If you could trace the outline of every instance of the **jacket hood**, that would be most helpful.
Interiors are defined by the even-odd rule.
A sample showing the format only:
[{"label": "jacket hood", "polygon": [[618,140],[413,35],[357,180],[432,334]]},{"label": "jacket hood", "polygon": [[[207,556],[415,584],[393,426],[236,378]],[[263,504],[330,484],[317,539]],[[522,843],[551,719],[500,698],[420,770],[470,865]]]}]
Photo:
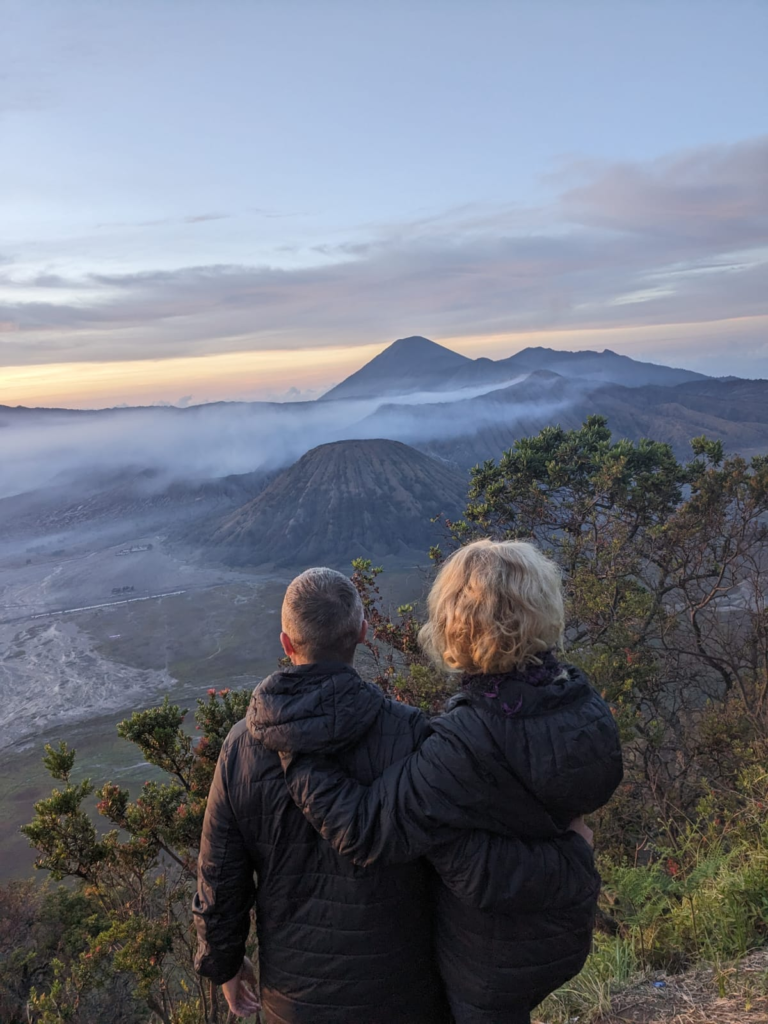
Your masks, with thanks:
[{"label": "jacket hood", "polygon": [[332,753],[357,742],[370,728],[382,708],[385,698],[381,690],[372,684],[365,682],[351,666],[341,663],[318,663],[313,665],[294,666],[271,674],[255,688],[246,717],[247,727],[253,737],[270,750],[293,754]]},{"label": "jacket hood", "polygon": [[481,705],[494,714],[508,718],[528,718],[551,715],[569,708],[589,698],[594,693],[588,679],[581,670],[574,666],[557,662],[553,657],[540,668],[532,666],[529,670],[495,675],[465,675],[462,680],[462,689],[449,698],[445,709],[449,711],[462,704]]},{"label": "jacket hood", "polygon": [[623,774],[621,749],[617,725],[608,705],[593,688],[584,673],[574,665],[562,664],[538,685],[514,674],[496,677],[480,676],[471,677],[461,692],[449,699],[448,710],[468,706],[485,723],[495,738],[500,759],[509,766],[514,777],[524,784],[527,792],[564,828],[574,816],[592,812],[606,803],[620,782]]}]

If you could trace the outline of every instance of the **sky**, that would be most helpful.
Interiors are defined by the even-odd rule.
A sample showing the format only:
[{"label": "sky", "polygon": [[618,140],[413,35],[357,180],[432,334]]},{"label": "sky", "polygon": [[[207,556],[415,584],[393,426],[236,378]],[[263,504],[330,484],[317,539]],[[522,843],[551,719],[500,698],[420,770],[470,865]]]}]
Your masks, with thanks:
[{"label": "sky", "polygon": [[323,0],[0,1],[0,403],[74,407],[316,397],[399,337],[421,334],[471,356],[504,357],[529,345],[614,351],[717,375],[768,376],[768,4],[763,0],[561,0],[391,0],[386,4]]}]

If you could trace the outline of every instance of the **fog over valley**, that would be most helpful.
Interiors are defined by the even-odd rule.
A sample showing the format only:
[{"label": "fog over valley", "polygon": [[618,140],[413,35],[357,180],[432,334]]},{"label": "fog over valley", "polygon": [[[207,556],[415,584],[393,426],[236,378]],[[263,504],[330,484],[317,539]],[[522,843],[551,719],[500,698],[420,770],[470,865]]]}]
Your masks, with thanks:
[{"label": "fog over valley", "polygon": [[[55,484],[83,483],[94,474],[115,474],[125,471],[155,470],[158,487],[177,481],[204,480],[283,467],[317,444],[352,437],[377,436],[375,413],[384,405],[448,405],[499,389],[499,383],[488,383],[449,392],[427,392],[385,395],[377,399],[351,399],[328,402],[244,403],[218,403],[181,409],[169,406],[91,411],[12,409],[0,406],[0,499]],[[458,429],[448,407],[443,415],[437,414],[402,438],[418,444]],[[525,379],[520,374],[505,383],[510,385]]]}]

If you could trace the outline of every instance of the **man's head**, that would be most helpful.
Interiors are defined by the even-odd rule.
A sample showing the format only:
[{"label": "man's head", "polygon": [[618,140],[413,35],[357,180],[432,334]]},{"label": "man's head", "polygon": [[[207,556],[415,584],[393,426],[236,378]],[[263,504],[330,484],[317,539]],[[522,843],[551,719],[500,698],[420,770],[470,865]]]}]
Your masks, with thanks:
[{"label": "man's head", "polygon": [[367,625],[360,596],[349,578],[330,568],[310,568],[294,579],[287,589],[282,608],[282,631],[280,639],[286,654],[295,665],[324,661],[352,662],[356,646],[365,639]]}]

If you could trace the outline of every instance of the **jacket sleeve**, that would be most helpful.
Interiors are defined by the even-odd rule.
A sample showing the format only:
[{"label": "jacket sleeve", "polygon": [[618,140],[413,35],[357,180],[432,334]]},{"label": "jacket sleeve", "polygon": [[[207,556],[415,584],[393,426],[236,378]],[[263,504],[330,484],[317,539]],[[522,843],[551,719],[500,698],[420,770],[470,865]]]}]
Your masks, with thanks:
[{"label": "jacket sleeve", "polygon": [[205,813],[198,864],[198,889],[193,901],[193,913],[198,939],[195,967],[199,974],[220,985],[233,978],[242,965],[250,923],[250,912],[255,896],[254,870],[230,802],[228,774],[229,745],[225,744],[219,758]]},{"label": "jacket sleeve", "polygon": [[[473,731],[455,727],[457,711],[434,723],[432,732],[417,752],[388,768],[370,787],[346,776],[333,760],[305,754],[295,759],[281,755],[291,797],[313,826],[339,853],[364,866],[379,863],[402,863],[419,857],[452,838],[454,829],[484,829],[512,836],[515,832],[515,787],[520,785],[502,759],[494,757],[491,749],[484,758],[478,743],[472,743]],[[535,838],[548,838],[562,833],[542,806],[537,821],[526,820]],[[511,798],[503,810],[489,796],[501,785]],[[530,805],[530,793],[522,794]]]},{"label": "jacket sleeve", "polygon": [[600,878],[595,867],[592,850],[581,836],[572,831],[550,840],[531,842],[475,830],[460,832],[452,841],[432,850],[429,859],[450,891],[460,900],[481,910],[509,915],[539,910],[544,906],[560,908],[598,897]]}]

